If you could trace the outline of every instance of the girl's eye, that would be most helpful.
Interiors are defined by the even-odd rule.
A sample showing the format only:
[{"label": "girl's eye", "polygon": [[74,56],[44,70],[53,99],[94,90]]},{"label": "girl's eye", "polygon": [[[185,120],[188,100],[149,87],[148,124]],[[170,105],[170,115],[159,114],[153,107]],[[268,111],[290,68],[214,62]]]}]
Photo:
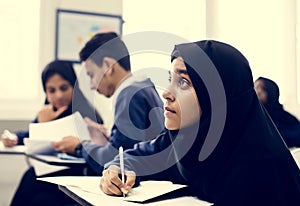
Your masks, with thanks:
[{"label": "girl's eye", "polygon": [[69,87],[68,85],[64,85],[60,87],[60,90],[63,91],[67,91]]},{"label": "girl's eye", "polygon": [[178,86],[182,89],[186,89],[190,87],[190,86],[189,82],[185,79],[180,77],[179,79],[178,77]]},{"label": "girl's eye", "polygon": [[54,88],[50,88],[46,90],[48,91],[47,92],[51,93],[55,93],[55,89]]}]

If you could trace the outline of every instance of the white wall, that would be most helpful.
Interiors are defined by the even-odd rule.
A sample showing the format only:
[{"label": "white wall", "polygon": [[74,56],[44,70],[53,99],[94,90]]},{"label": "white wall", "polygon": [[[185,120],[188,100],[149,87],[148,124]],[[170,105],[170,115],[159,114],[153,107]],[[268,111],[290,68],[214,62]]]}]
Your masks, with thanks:
[{"label": "white wall", "polygon": [[[170,56],[175,44],[191,41],[194,41],[205,38],[206,34],[205,29],[206,18],[205,13],[205,0],[185,0],[184,2],[181,0],[153,0],[149,1],[133,0],[126,0],[123,4],[123,15],[124,21],[123,34],[123,38],[127,44],[129,50],[135,47],[135,44],[139,44],[139,51],[131,52],[131,60],[132,72],[140,74],[142,73],[151,78],[156,85],[159,93],[161,95],[168,83],[168,75],[167,71],[170,67]],[[137,41],[128,43],[125,39],[129,36],[133,36],[139,32],[144,32],[138,34]],[[152,46],[157,45],[157,47],[152,50],[141,48],[149,42]],[[149,33],[152,31],[163,32],[163,34],[155,36]],[[159,44],[164,45],[164,49],[158,46]],[[153,73],[153,68],[160,70]]]},{"label": "white wall", "polygon": [[[36,64],[30,68],[26,68],[26,70],[34,71],[39,73],[37,78],[33,81],[26,82],[29,84],[34,84],[34,87],[36,96],[30,100],[22,99],[18,100],[12,99],[5,101],[1,100],[0,105],[0,119],[7,120],[30,120],[34,118],[38,110],[43,106],[44,98],[45,98],[40,79],[40,74],[46,64],[53,60],[55,56],[55,44],[56,10],[59,9],[63,9],[81,11],[117,15],[122,16],[122,0],[111,0],[109,1],[103,0],[38,0],[40,4],[40,23],[39,36],[35,39],[39,44],[38,55],[35,55]],[[109,127],[111,124],[111,111],[107,109],[107,105],[110,105],[110,101],[101,96],[90,91],[90,90],[84,76],[79,65],[75,65],[77,72],[80,77],[80,85],[88,95],[90,100],[94,103],[106,121]],[[26,93],[26,85],[21,85],[11,84],[7,86],[15,86],[18,91],[23,91]],[[12,63],[15,66],[20,64],[18,62]],[[28,47],[28,52],[30,52],[32,48]],[[2,69],[1,74],[4,74]]]},{"label": "white wall", "polygon": [[253,72],[254,80],[261,75],[272,79],[279,84],[281,94],[280,101],[284,104],[285,108],[300,118],[300,109],[297,100],[297,75],[296,52],[296,0],[262,0],[251,0],[246,1],[234,0],[207,0],[207,20],[206,25],[207,37],[225,41],[237,47],[246,57],[250,63]]},{"label": "white wall", "polygon": [[[254,78],[261,76],[270,77],[278,83],[281,90],[281,101],[288,110],[293,112],[296,116],[300,117],[300,108],[297,100],[300,96],[300,74],[297,70],[297,61],[299,62],[299,55],[296,55],[296,45],[300,45],[296,38],[300,34],[296,34],[296,23],[299,27],[300,17],[299,0],[262,0],[247,0],[243,1],[237,0],[190,0],[186,1],[176,0],[154,1],[126,0],[124,4],[124,35],[137,31],[156,30],[173,33],[189,40],[197,40],[203,38],[212,38],[222,40],[232,44],[241,50],[249,61],[253,71]],[[57,8],[123,15],[123,5],[121,0],[40,0],[41,6],[40,18],[39,53],[37,59],[39,72],[45,65],[54,58],[55,42],[55,13]],[[32,119],[38,110],[42,106],[44,95],[41,89],[40,82],[36,83],[39,91],[39,97],[34,105],[28,101],[20,101],[10,105],[6,103],[7,109],[3,109],[3,100],[0,104],[0,119]],[[111,112],[106,110],[101,111],[101,103],[110,104],[109,100],[90,93],[94,102],[100,102],[99,110],[105,116]],[[146,61],[140,56],[132,57],[134,68],[138,68],[150,63],[150,61]],[[77,72],[81,73],[81,68],[76,66]],[[22,85],[18,85],[18,90],[22,90]],[[82,88],[87,84],[81,83]],[[167,61],[167,57],[160,61]],[[298,16],[296,12],[298,7]],[[88,91],[88,87],[84,89]]]}]

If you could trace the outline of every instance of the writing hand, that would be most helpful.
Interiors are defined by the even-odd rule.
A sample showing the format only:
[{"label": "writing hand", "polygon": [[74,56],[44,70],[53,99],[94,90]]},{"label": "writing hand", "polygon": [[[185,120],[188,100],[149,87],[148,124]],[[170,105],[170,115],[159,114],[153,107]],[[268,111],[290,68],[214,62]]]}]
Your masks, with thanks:
[{"label": "writing hand", "polygon": [[126,181],[123,185],[121,178],[120,180],[119,176],[120,172],[120,168],[118,166],[112,165],[109,168],[103,171],[102,176],[100,180],[100,188],[105,194],[112,195],[117,195],[119,196],[123,194],[123,193],[126,194],[130,191],[134,184],[136,179],[136,175],[135,172],[131,171],[125,171]]},{"label": "writing hand", "polygon": [[65,111],[68,107],[69,106],[65,106],[60,108],[55,111],[53,105],[49,104],[50,105],[45,105],[38,113],[38,122],[47,122],[51,121],[55,119]]},{"label": "writing hand", "polygon": [[17,134],[11,133],[10,132],[6,130],[6,132],[5,130],[1,136],[1,140],[4,146],[7,147],[12,147],[18,144],[18,137],[15,135]]}]

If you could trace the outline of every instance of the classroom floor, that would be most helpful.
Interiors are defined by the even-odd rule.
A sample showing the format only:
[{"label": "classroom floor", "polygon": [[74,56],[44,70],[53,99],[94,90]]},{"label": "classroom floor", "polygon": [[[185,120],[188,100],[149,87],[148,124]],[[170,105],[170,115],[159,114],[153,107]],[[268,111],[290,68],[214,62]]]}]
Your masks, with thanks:
[{"label": "classroom floor", "polygon": [[27,169],[28,167],[25,160],[25,156],[23,155],[8,155],[0,154],[0,202],[0,206],[9,206],[9,205],[14,194],[15,190],[18,185],[21,178],[23,174]]}]

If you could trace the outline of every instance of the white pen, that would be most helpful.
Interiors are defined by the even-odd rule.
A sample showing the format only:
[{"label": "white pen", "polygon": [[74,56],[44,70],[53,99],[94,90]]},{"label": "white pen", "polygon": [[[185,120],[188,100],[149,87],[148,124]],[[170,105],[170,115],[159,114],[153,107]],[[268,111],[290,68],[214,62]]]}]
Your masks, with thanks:
[{"label": "white pen", "polygon": [[[121,178],[123,185],[125,182],[125,177],[124,160],[123,151],[123,147],[121,146],[120,145],[119,150],[120,165],[121,173]],[[124,197],[126,196],[124,192],[123,193],[123,197]]]}]

